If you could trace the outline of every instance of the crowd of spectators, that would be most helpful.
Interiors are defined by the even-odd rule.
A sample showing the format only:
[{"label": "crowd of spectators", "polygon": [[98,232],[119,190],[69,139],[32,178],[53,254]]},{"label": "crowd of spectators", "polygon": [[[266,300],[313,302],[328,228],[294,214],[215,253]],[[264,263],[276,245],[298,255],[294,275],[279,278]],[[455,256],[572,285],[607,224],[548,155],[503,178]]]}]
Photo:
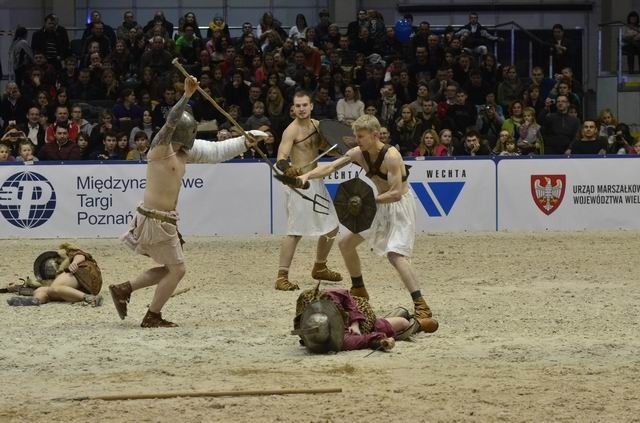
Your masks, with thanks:
[{"label": "crowd of spectators", "polygon": [[[18,26],[10,51],[11,76],[0,105],[3,134],[0,144],[0,160],[145,160],[150,141],[183,91],[182,77],[171,65],[175,57],[200,81],[201,87],[247,129],[263,129],[272,136],[261,147],[271,156],[275,156],[282,132],[291,121],[290,101],[297,90],[310,92],[314,105],[312,116],[318,119],[334,119],[349,124],[363,114],[375,114],[382,124],[381,139],[397,147],[404,156],[513,155],[604,153],[636,154],[640,149],[625,123],[618,123],[610,110],[602,110],[596,118],[583,118],[583,92],[569,65],[573,51],[561,25],[554,25],[548,46],[556,73],[546,76],[542,67],[534,64],[530,75],[519,75],[515,66],[501,65],[491,52],[493,44],[505,41],[485,29],[474,12],[466,25],[436,33],[425,20],[414,26],[412,15],[404,16],[412,26],[410,41],[402,43],[377,10],[360,10],[345,31],[331,21],[329,13],[321,9],[316,26],[308,24],[307,17],[299,13],[288,32],[270,12],[265,12],[257,26],[245,21],[238,37],[232,37],[228,25],[221,16],[214,16],[204,31],[191,11],[181,18],[176,28],[159,10],[147,24],[138,24],[132,11],[126,11],[120,24],[113,27],[102,21],[100,11],[93,11],[81,39],[70,41],[67,30],[58,24],[57,15],[48,15],[29,43],[27,29]],[[209,102],[196,95],[189,104],[198,122],[200,135],[218,141],[235,135],[237,131]],[[637,25],[637,14],[628,19]]]}]

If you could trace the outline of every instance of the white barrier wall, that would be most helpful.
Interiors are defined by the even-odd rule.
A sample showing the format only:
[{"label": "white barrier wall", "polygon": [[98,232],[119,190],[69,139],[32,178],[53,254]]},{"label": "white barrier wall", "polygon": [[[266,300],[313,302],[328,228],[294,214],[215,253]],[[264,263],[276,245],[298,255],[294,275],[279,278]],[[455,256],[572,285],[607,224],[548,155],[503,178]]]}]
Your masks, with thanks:
[{"label": "white barrier wall", "polygon": [[[408,182],[417,201],[417,230],[421,232],[519,230],[633,229],[640,228],[640,169],[638,158],[518,159],[495,160],[489,159],[442,159],[405,162],[411,166]],[[145,183],[145,164],[116,164],[102,165],[86,164],[56,165],[38,164],[26,166],[0,166],[0,238],[115,237],[125,232],[135,207],[141,201]],[[186,235],[284,234],[286,226],[282,186],[271,178],[269,169],[264,163],[237,162],[214,165],[188,165],[179,204],[181,232]],[[330,193],[334,196],[339,183],[357,176],[368,182],[359,166],[349,165],[324,180]]]},{"label": "white barrier wall", "polygon": [[562,230],[605,229],[640,229],[640,164],[637,158],[592,158],[590,159],[555,159],[535,160],[529,159],[501,160],[498,164],[498,230],[539,230],[543,229]]}]

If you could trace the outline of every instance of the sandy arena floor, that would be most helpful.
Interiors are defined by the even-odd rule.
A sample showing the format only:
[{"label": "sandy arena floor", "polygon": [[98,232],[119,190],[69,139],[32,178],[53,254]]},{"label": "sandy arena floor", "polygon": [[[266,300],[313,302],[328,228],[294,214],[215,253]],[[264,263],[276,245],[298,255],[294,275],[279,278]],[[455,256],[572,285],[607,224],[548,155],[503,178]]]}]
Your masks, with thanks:
[{"label": "sandy arena floor", "polygon": [[[442,326],[434,335],[421,334],[412,342],[399,343],[391,353],[357,351],[314,357],[298,346],[297,337],[289,335],[297,294],[273,290],[279,246],[278,237],[226,238],[191,238],[186,246],[188,273],[179,288],[193,288],[169,301],[164,316],[181,324],[177,329],[145,330],[138,327],[153,290],[135,292],[127,320],[120,321],[108,295],[101,309],[56,303],[39,307],[13,308],[5,304],[6,294],[0,296],[0,318],[3,323],[0,340],[0,422],[61,422],[84,421],[117,422],[399,422],[640,421],[640,273],[635,252],[640,250],[640,235],[636,232],[578,233],[419,235],[413,262],[422,279],[421,286]],[[104,401],[63,402],[54,398],[125,393],[289,389],[342,388],[342,394],[170,399],[108,402]],[[411,306],[410,299],[388,262],[363,250],[364,274],[375,310],[383,312],[400,305]],[[95,255],[101,265],[106,284],[126,280],[153,262],[130,254],[114,240],[79,240],[79,244]],[[0,241],[3,253],[1,286],[30,274],[35,255],[58,244],[47,241]],[[291,274],[305,288],[313,286],[308,274],[314,258],[314,241],[308,238],[300,244]],[[345,272],[337,247],[333,249],[329,264]]]}]

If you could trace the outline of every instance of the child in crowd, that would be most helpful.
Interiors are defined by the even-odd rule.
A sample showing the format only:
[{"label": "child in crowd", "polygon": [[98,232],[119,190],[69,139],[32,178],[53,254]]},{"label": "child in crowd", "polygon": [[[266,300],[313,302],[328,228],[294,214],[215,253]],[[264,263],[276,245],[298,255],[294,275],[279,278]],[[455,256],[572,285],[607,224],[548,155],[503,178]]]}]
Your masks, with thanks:
[{"label": "child in crowd", "polygon": [[85,160],[89,159],[90,151],[89,147],[90,143],[90,136],[86,133],[81,131],[78,135],[76,142],[77,144],[80,149],[81,155],[81,160]]},{"label": "child in crowd", "polygon": [[16,157],[16,162],[36,162],[40,160],[34,156],[34,149],[33,145],[30,140],[26,139],[21,139],[18,144],[18,157]]},{"label": "child in crowd", "polygon": [[121,132],[117,134],[117,160],[126,160],[130,150],[129,146],[128,135],[125,133]]},{"label": "child in crowd", "polygon": [[269,119],[264,115],[265,107],[263,102],[259,101],[255,101],[253,105],[253,114],[247,120],[244,125],[245,130],[251,130],[258,129],[262,126],[270,126],[271,124]]},{"label": "child in crowd", "polygon": [[134,139],[135,144],[135,148],[128,152],[126,159],[131,160],[145,161],[147,158],[147,153],[149,149],[149,138],[145,132],[140,131],[135,134]]},{"label": "child in crowd", "polygon": [[15,159],[11,154],[11,148],[9,145],[2,141],[0,141],[0,162],[10,162],[15,161]]}]

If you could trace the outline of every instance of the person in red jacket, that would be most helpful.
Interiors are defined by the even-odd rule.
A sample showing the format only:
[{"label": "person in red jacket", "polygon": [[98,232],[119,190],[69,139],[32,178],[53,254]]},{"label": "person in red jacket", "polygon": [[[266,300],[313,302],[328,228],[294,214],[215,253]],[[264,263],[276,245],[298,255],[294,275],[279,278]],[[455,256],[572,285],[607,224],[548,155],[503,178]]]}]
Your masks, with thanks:
[{"label": "person in red jacket", "polygon": [[56,128],[55,133],[55,142],[46,144],[40,151],[39,156],[40,160],[80,160],[81,156],[79,146],[74,142],[70,141],[68,130],[63,124],[59,124]]},{"label": "person in red jacket", "polygon": [[69,120],[69,108],[66,106],[57,106],[55,113],[56,121],[47,127],[45,140],[47,144],[50,143],[54,143],[57,139],[56,134],[58,126],[64,126],[67,131],[67,135],[69,140],[75,143],[80,130],[77,124]]}]

